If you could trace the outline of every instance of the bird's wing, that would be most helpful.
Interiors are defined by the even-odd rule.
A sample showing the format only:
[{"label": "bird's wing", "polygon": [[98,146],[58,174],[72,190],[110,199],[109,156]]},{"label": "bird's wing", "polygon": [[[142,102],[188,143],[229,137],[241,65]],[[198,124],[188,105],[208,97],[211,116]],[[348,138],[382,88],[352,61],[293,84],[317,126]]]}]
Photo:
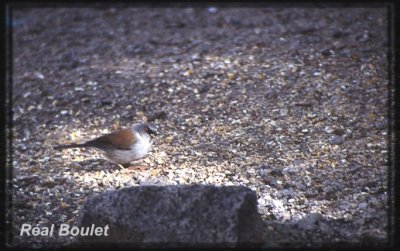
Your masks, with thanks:
[{"label": "bird's wing", "polygon": [[91,141],[87,142],[87,145],[90,146],[96,147],[102,149],[107,149],[114,148],[122,150],[130,150],[132,145],[136,142],[136,139],[134,135],[131,130],[132,129],[126,128],[128,129],[123,129],[100,137]]}]

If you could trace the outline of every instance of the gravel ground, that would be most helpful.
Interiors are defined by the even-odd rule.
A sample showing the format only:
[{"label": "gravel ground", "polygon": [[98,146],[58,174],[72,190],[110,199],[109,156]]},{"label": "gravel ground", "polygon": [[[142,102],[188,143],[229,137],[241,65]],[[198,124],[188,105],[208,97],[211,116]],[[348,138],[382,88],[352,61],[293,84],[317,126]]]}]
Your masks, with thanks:
[{"label": "gravel ground", "polygon": [[[13,222],[14,246],[57,246],[66,244],[71,240],[63,237],[19,237],[20,227],[24,223],[40,226],[63,223],[76,224],[79,210],[88,197],[105,191],[131,186],[158,184],[184,184],[245,185],[257,192],[260,213],[263,219],[263,246],[358,244],[384,245],[390,236],[388,181],[388,67],[387,8],[139,8],[115,8],[15,9],[13,13],[13,150],[13,208],[9,211]],[[85,149],[53,150],[54,145],[73,142],[82,142],[140,121],[151,121],[159,127],[160,133],[152,153],[136,163],[151,167],[143,171],[123,170],[94,151]]]}]

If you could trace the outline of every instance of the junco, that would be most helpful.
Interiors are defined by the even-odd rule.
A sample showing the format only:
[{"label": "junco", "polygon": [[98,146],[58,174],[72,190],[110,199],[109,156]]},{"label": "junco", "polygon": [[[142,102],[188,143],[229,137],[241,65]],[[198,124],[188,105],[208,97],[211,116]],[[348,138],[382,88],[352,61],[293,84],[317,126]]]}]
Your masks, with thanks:
[{"label": "junco", "polygon": [[129,163],[134,160],[142,158],[150,151],[154,141],[154,137],[157,133],[157,128],[152,123],[141,123],[139,124],[135,124],[130,128],[122,129],[99,137],[81,144],[76,144],[62,145],[54,147],[55,150],[67,148],[94,148],[101,151],[109,160],[125,167],[129,167]]}]

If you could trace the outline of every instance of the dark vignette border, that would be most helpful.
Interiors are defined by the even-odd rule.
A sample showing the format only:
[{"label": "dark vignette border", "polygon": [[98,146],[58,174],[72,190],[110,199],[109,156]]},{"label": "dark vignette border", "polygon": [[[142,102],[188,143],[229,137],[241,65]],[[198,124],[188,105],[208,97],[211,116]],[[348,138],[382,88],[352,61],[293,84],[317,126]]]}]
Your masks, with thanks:
[{"label": "dark vignette border", "polygon": [[6,247],[12,237],[12,230],[11,232],[12,220],[9,211],[12,207],[11,203],[12,195],[10,192],[12,188],[12,153],[11,148],[12,132],[11,134],[12,124],[12,73],[12,26],[9,25],[12,19],[10,5],[4,5],[1,9],[3,15],[1,21],[2,44],[1,57],[1,70],[3,83],[0,90],[0,99],[2,104],[1,115],[1,120],[2,120],[0,133],[1,137],[0,168],[0,174],[1,184],[0,197],[5,203],[1,203],[1,213],[0,220],[1,246]]},{"label": "dark vignette border", "polygon": [[[399,211],[400,205],[399,162],[396,154],[400,148],[398,137],[400,130],[399,118],[400,104],[400,91],[398,87],[400,80],[400,51],[396,48],[400,43],[399,37],[400,31],[400,5],[393,0],[378,2],[380,1],[345,1],[324,3],[316,1],[303,1],[291,6],[292,0],[283,2],[271,2],[260,5],[287,7],[349,7],[369,5],[369,7],[380,6],[387,6],[388,20],[388,52],[387,56],[388,62],[388,100],[387,104],[388,110],[388,155],[388,198],[389,212],[388,223],[389,247],[395,247],[400,246],[400,233],[399,229],[400,221]],[[13,7],[87,7],[87,3],[71,0],[70,4],[55,2],[22,2],[14,1],[13,5],[9,3],[2,6],[1,10],[4,15],[0,20],[2,39],[0,55],[3,85],[0,85],[0,100],[3,104],[0,114],[2,120],[0,134],[1,138],[0,159],[0,177],[1,181],[0,198],[6,203],[0,203],[0,239],[3,247],[13,242],[12,225],[12,217],[9,217],[9,211],[12,207],[12,169],[12,130],[13,126],[12,99],[12,84],[13,80],[12,57],[12,12]],[[136,2],[134,6],[153,7],[201,7],[207,5],[221,6],[228,7],[233,5],[237,7],[255,7],[255,2],[229,3],[225,2],[174,2],[173,4],[164,2],[142,2]],[[99,8],[121,4],[121,2],[99,1],[90,5],[95,8]]]}]

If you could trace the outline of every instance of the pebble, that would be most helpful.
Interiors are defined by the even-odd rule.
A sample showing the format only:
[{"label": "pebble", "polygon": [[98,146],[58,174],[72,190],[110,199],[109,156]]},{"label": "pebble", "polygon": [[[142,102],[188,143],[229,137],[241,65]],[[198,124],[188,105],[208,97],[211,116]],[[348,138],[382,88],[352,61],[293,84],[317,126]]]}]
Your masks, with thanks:
[{"label": "pebble", "polygon": [[334,128],[328,126],[324,128],[325,132],[329,134],[332,134],[334,132]]},{"label": "pebble", "polygon": [[218,8],[214,7],[210,7],[207,9],[208,13],[213,14],[217,13],[218,12]]},{"label": "pebble", "polygon": [[38,78],[39,79],[44,79],[45,78],[43,74],[39,72],[34,72],[34,76]]},{"label": "pebble", "polygon": [[335,135],[333,137],[332,135],[329,139],[330,144],[335,145],[339,145],[343,144],[344,140],[341,136]]},{"label": "pebble", "polygon": [[360,209],[364,209],[369,205],[365,202],[363,202],[359,204],[358,208]]},{"label": "pebble", "polygon": [[283,208],[283,204],[282,200],[272,199],[272,201],[271,201],[273,206],[277,208]]},{"label": "pebble", "polygon": [[374,123],[375,128],[381,130],[379,129],[383,129],[387,126],[386,125],[385,123],[381,121],[378,121]]}]

